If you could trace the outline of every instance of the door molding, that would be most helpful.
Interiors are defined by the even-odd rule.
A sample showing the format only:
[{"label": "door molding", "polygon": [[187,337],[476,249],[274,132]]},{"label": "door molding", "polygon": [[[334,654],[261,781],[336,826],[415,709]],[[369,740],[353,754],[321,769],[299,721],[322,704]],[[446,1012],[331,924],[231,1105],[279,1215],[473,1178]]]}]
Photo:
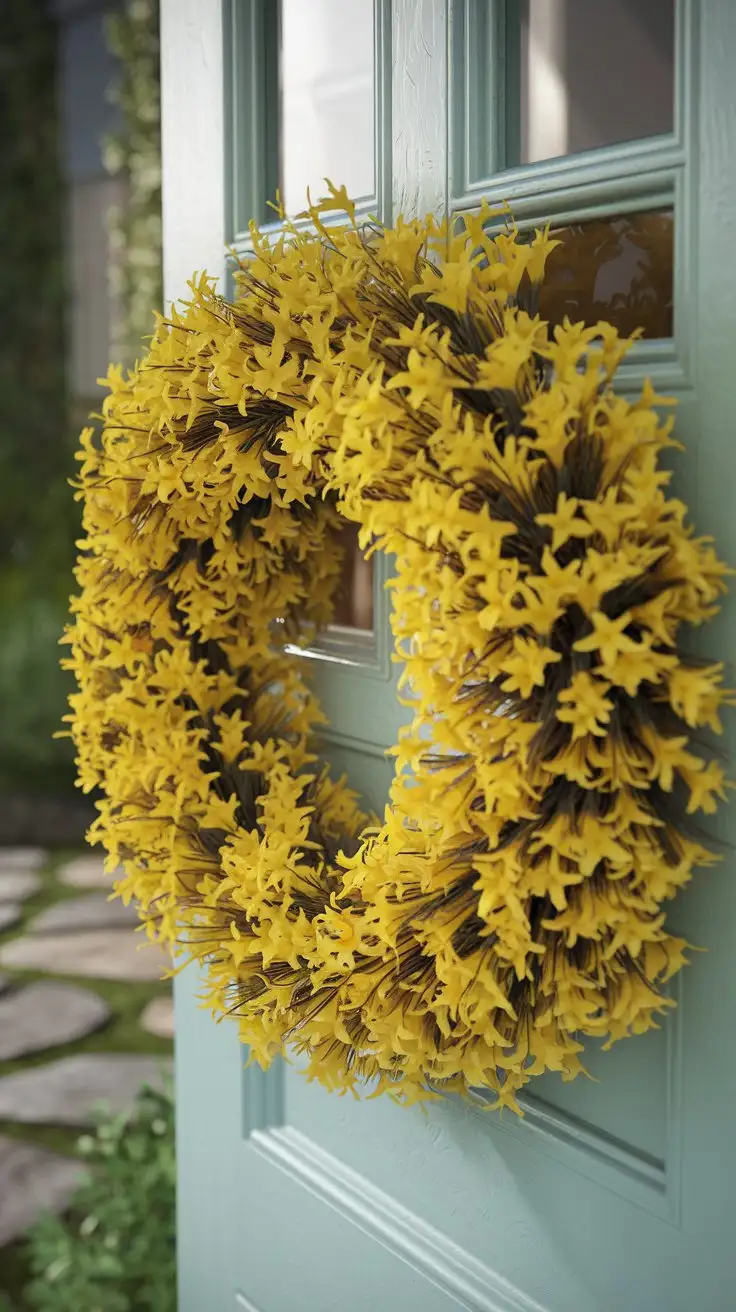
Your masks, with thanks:
[{"label": "door molding", "polygon": [[404,1261],[470,1312],[548,1312],[543,1307],[460,1246],[295,1129],[288,1127],[253,1132],[249,1141],[255,1152],[317,1198],[340,1213],[372,1239]]}]

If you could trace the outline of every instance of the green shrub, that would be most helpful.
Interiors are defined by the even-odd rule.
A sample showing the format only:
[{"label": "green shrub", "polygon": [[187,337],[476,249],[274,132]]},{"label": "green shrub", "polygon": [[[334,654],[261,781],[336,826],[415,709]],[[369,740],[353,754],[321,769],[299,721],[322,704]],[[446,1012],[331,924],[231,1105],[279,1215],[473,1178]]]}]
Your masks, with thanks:
[{"label": "green shrub", "polygon": [[72,789],[74,777],[73,751],[69,740],[54,741],[52,735],[61,729],[66,699],[73,688],[71,677],[60,668],[58,643],[67,615],[67,601],[40,591],[34,593],[18,570],[14,575],[0,573],[0,760],[0,792],[64,793]]},{"label": "green shrub", "polygon": [[159,0],[126,0],[122,7],[111,13],[107,22],[109,48],[118,61],[119,75],[109,94],[119,108],[119,124],[116,134],[105,142],[104,161],[110,175],[127,178],[127,196],[121,206],[109,212],[108,224],[116,257],[110,269],[111,291],[120,306],[116,339],[112,344],[113,358],[130,366],[142,353],[142,338],[150,337],[154,328],[153,311],[162,307],[162,248],[160,96]]},{"label": "green shrub", "polygon": [[58,642],[70,583],[78,514],[66,481],[74,472],[64,373],[64,328],[66,289],[63,218],[66,201],[60,162],[56,23],[45,0],[28,0],[4,7],[0,35],[0,119],[4,126],[0,154],[0,230],[3,244],[0,265],[0,661],[0,792],[57,791],[72,787],[72,752],[51,738],[63,714],[68,683],[58,673]]},{"label": "green shrub", "polygon": [[67,1218],[44,1216],[28,1235],[30,1269],[34,1277],[25,1292],[28,1307],[43,1312],[176,1312],[174,1112],[171,1095],[144,1089],[130,1114],[101,1120],[95,1134],[83,1136],[77,1146],[92,1170],[73,1198]]}]

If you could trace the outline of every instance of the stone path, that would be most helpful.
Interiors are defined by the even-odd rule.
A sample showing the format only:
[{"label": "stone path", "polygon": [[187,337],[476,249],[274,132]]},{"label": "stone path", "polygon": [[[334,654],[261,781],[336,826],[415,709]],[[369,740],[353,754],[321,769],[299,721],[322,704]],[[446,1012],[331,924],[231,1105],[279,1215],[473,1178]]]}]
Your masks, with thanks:
[{"label": "stone path", "polygon": [[63,1211],[83,1173],[79,1163],[37,1146],[0,1135],[0,1247],[19,1237],[43,1210]]},{"label": "stone path", "polygon": [[[102,855],[89,854],[70,860],[55,873],[59,882],[78,890],[80,895],[60,899],[34,916],[21,933],[5,942],[0,950],[0,988],[0,1121],[66,1127],[70,1130],[91,1126],[101,1103],[116,1112],[129,1108],[143,1083],[161,1087],[163,1074],[171,1069],[171,1060],[134,1053],[83,1052],[19,1069],[2,1077],[2,1063],[52,1051],[61,1045],[82,1040],[115,1019],[107,1002],[90,988],[55,978],[27,981],[11,972],[29,970],[52,976],[72,976],[137,983],[159,981],[171,965],[171,956],[134,929],[139,924],[136,910],[109,896],[116,875],[104,873]],[[42,1209],[65,1210],[79,1175],[79,1162],[0,1134],[0,1247],[22,1234]],[[48,886],[40,875],[46,857],[39,849],[0,849],[0,935],[21,920],[23,902]],[[153,997],[140,1015],[141,1031],[169,1039],[173,1031],[173,1004],[170,997]]]},{"label": "stone path", "polygon": [[172,960],[158,945],[151,944],[142,934],[134,934],[130,929],[82,930],[77,933],[24,936],[13,939],[0,950],[0,965],[64,975],[121,981],[154,981],[162,979]]},{"label": "stone path", "polygon": [[114,1113],[128,1108],[142,1085],[149,1084],[161,1089],[165,1074],[171,1071],[171,1060],[132,1054],[78,1054],[0,1078],[0,1118],[11,1119],[23,1124],[52,1124],[84,1128],[94,1123],[94,1110],[102,1103]]},{"label": "stone path", "polygon": [[109,1020],[111,1012],[107,1003],[96,993],[71,984],[40,981],[15,989],[9,989],[0,999],[0,1061],[8,1061],[78,1040],[96,1031]]},{"label": "stone path", "polygon": [[6,870],[23,871],[37,871],[42,867],[46,858],[45,852],[40,848],[13,848],[5,847],[0,849],[0,871]]},{"label": "stone path", "polygon": [[0,862],[0,904],[23,902],[40,890],[42,883],[40,876],[30,871],[17,870],[6,868]]},{"label": "stone path", "polygon": [[169,996],[162,996],[153,999],[149,1002],[140,1017],[140,1025],[147,1032],[160,1037],[172,1039],[174,1034],[174,1013],[173,998]]},{"label": "stone path", "polygon": [[140,922],[135,907],[131,905],[126,906],[119,898],[110,899],[108,894],[101,892],[92,892],[81,896],[67,899],[48,908],[31,920],[25,929],[31,934],[65,933],[100,929],[129,927],[134,929]]},{"label": "stone path", "polygon": [[88,854],[72,860],[61,867],[57,873],[61,883],[81,889],[102,888],[111,890],[118,873],[106,873],[104,869],[104,859],[102,855]]},{"label": "stone path", "polygon": [[10,902],[4,903],[0,902],[0,934],[12,928],[19,922],[21,915],[21,909],[19,904]]}]

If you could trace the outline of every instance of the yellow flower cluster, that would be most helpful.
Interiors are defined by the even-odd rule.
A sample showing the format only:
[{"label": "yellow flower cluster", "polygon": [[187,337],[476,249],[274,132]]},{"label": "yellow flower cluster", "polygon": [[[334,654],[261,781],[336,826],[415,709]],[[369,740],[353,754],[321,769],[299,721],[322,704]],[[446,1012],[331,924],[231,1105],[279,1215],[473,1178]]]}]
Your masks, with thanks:
[{"label": "yellow flower cluster", "polygon": [[[678,647],[679,630],[713,615],[727,573],[707,539],[695,538],[658,462],[671,430],[650,387],[632,404],[612,389],[615,370],[629,346],[609,324],[548,326],[533,310],[551,240],[545,231],[526,241],[485,208],[457,224],[399,220],[393,229],[358,225],[345,191],[336,190],[272,243],[253,229],[254,256],[239,270],[236,302],[227,304],[204,275],[191,283],[191,300],[158,323],[148,356],[129,375],[110,370],[101,443],[87,431],[80,454],[84,532],[69,640],[78,684],[70,717],[83,788],[104,792],[93,834],[127,870],[120,892],[139,900],[152,934],[181,943],[203,963],[211,1006],[238,1015],[243,1039],[263,1064],[291,1047],[310,1054],[309,1072],[334,1089],[362,1082],[404,1098],[483,1088],[507,1106],[530,1077],[549,1069],[575,1076],[584,1035],[614,1039],[646,1030],[669,1003],[662,985],[682,963],[685,944],[666,931],[663,905],[709,858],[688,817],[712,812],[725,787],[721,767],[693,742],[703,728],[719,731],[723,669],[686,658]],[[289,647],[328,620],[339,563],[338,532],[345,519],[360,525],[361,542],[396,556],[392,621],[414,719],[401,741],[385,824],[369,827],[345,781],[334,782],[313,755],[311,734],[320,717]]]}]

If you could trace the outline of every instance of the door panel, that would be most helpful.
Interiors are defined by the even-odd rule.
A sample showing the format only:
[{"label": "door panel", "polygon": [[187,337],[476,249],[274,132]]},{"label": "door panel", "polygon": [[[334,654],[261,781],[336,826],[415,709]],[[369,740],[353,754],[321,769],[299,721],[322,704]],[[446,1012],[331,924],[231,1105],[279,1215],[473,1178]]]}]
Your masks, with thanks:
[{"label": "door panel", "polygon": [[[428,1312],[693,1312],[728,1312],[736,1276],[731,1189],[736,1157],[729,1102],[736,1079],[732,1003],[736,990],[732,945],[736,899],[730,854],[715,871],[702,873],[673,909],[678,932],[707,948],[673,984],[676,1008],[657,1030],[604,1052],[588,1043],[585,1060],[592,1078],[565,1085],[554,1074],[541,1077],[524,1093],[524,1120],[451,1098],[411,1110],[382,1099],[337,1097],[301,1077],[297,1063],[280,1062],[267,1072],[247,1064],[233,1025],[215,1025],[196,1005],[198,982],[187,970],[176,984],[180,1312],[358,1312],[382,1308]],[[688,500],[699,531],[715,533],[722,554],[736,560],[736,530],[729,491],[736,469],[733,441],[733,342],[736,117],[729,82],[736,50],[736,8],[727,0],[681,0],[675,7],[675,113],[672,133],[519,166],[518,83],[514,89],[515,4],[485,0],[376,0],[374,120],[377,193],[364,202],[365,213],[434,208],[473,209],[483,196],[509,199],[522,225],[579,226],[659,211],[674,214],[672,335],[640,342],[622,372],[622,389],[637,390],[646,374],[679,402],[678,428],[689,448],[676,462],[676,490]],[[267,116],[269,88],[257,69],[275,67],[274,50],[259,65],[276,6],[260,0],[162,0],[167,292],[177,295],[194,267],[220,271],[226,241],[245,249],[247,217],[260,216],[274,119]],[[372,632],[332,631],[305,658],[329,721],[321,736],[321,751],[380,815],[392,774],[386,752],[408,712],[396,702],[397,671],[391,660],[385,581],[390,565],[376,561]],[[706,635],[710,655],[735,650],[736,608],[731,603]],[[713,828],[725,839],[736,837],[733,818],[725,811]],[[232,168],[224,175],[213,143],[223,139]],[[549,11],[573,11],[576,0],[550,2]],[[637,23],[642,10],[629,2],[626,22]]]},{"label": "door panel", "polygon": [[592,1042],[586,1045],[585,1066],[592,1079],[578,1079],[565,1086],[553,1071],[541,1076],[527,1095],[528,1100],[565,1113],[630,1147],[660,1161],[666,1152],[665,1132],[666,1128],[665,1109],[669,1049],[677,1026],[668,1023],[662,1030],[649,1032],[640,1043],[622,1044],[612,1052],[604,1052]]}]

